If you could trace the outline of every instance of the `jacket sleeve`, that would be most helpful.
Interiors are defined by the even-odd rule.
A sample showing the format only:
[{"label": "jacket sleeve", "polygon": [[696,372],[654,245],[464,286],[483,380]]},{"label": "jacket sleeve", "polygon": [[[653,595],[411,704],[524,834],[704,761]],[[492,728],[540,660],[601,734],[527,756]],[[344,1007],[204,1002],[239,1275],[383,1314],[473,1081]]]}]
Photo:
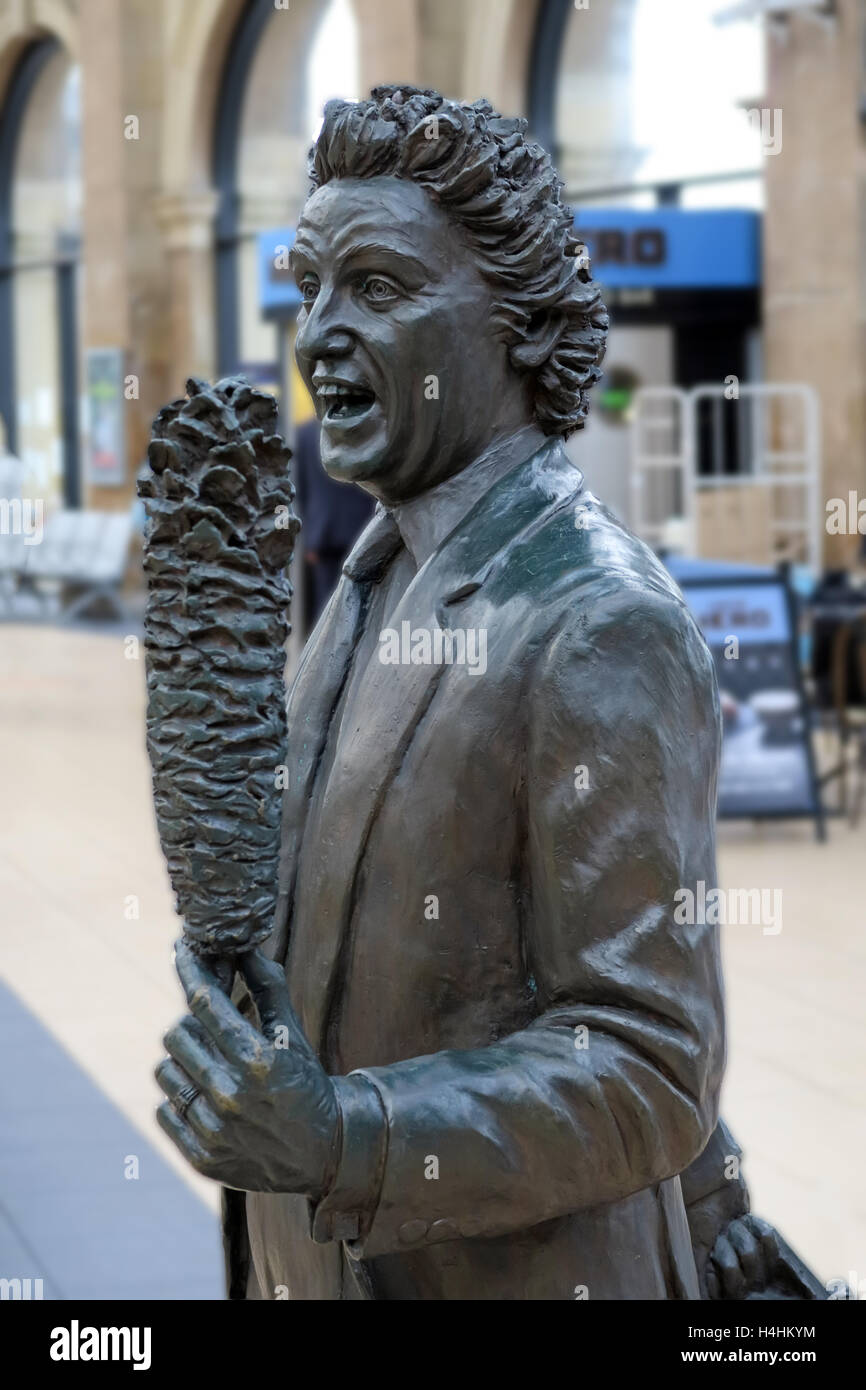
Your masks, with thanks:
[{"label": "jacket sleeve", "polygon": [[[350,1193],[351,1220],[336,1223],[354,1254],[369,1257],[451,1238],[507,1234],[587,1206],[615,1201],[681,1172],[701,1153],[715,1125],[724,1054],[722,999],[716,928],[677,923],[677,889],[715,884],[714,817],[720,729],[715,681],[710,656],[681,601],[670,592],[644,590],[608,576],[581,592],[545,643],[527,687],[523,795],[528,873],[523,893],[526,963],[539,1013],[526,1029],[479,1049],[436,1053],[354,1073],[341,1085],[353,1088],[344,1121],[343,1154],[353,1178],[336,1186],[313,1216],[314,1238],[333,1236],[335,1210],[347,1214],[341,1191]],[[358,1197],[358,1171],[370,1177],[366,1201]]]}]

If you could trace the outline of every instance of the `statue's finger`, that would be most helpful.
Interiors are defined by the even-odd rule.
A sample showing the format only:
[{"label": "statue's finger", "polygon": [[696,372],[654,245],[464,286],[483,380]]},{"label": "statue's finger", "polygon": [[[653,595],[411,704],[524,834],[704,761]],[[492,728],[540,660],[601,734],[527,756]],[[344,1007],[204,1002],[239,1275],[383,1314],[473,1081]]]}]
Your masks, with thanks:
[{"label": "statue's finger", "polygon": [[752,1290],[761,1288],[765,1285],[767,1273],[761,1247],[753,1234],[743,1222],[735,1222],[728,1228],[728,1238],[737,1255],[749,1289]]},{"label": "statue's finger", "polygon": [[237,1083],[225,1066],[201,1043],[181,1021],[167,1033],[163,1041],[167,1052],[189,1077],[193,1084],[212,1098],[219,1108],[230,1108],[230,1103],[237,1091]]},{"label": "statue's finger", "polygon": [[719,1301],[722,1297],[722,1292],[718,1277],[709,1260],[704,1271],[704,1278],[706,1287],[707,1299],[714,1301]]},{"label": "statue's finger", "polygon": [[778,1234],[773,1226],[763,1218],[750,1213],[745,1217],[743,1222],[752,1233],[762,1250],[765,1263],[768,1270],[772,1270],[779,1261],[780,1255],[778,1240]]},{"label": "statue's finger", "polygon": [[194,1168],[198,1171],[206,1174],[210,1165],[210,1156],[189,1127],[177,1114],[169,1102],[165,1101],[158,1108],[156,1114],[159,1125]]},{"label": "statue's finger", "polygon": [[243,1016],[220,987],[214,974],[183,941],[176,946],[175,964],[192,1012],[208,1032],[223,1055],[228,1059],[252,1065],[261,1060],[263,1051],[261,1036]]},{"label": "statue's finger", "polygon": [[737,1254],[725,1236],[720,1236],[715,1245],[710,1257],[717,1272],[722,1286],[724,1299],[739,1299],[745,1296],[746,1286],[744,1277]]},{"label": "statue's finger", "polygon": [[[204,1094],[200,1092],[191,1104],[187,1104],[182,1117],[204,1144],[208,1145],[217,1139],[222,1127],[218,1117],[211,1107]],[[157,1081],[169,1101],[174,1104],[187,1098],[191,1087],[197,1089],[189,1074],[169,1057],[162,1060],[155,1071]]]},{"label": "statue's finger", "polygon": [[187,1087],[195,1085],[188,1074],[170,1056],[162,1059],[155,1069],[154,1075],[162,1091],[170,1101],[180,1100]]},{"label": "statue's finger", "polygon": [[183,1018],[182,1023],[185,1030],[190,1036],[197,1040],[208,1054],[218,1061],[223,1058],[213,1037],[194,1015],[190,1014]]},{"label": "statue's finger", "polygon": [[288,989],[283,969],[270,960],[256,949],[245,954],[238,964],[238,970],[243,977],[255,1001],[264,1035],[273,1040],[281,1028],[287,1029],[289,1043],[302,1043],[306,1048],[306,1040],[289,998]]}]

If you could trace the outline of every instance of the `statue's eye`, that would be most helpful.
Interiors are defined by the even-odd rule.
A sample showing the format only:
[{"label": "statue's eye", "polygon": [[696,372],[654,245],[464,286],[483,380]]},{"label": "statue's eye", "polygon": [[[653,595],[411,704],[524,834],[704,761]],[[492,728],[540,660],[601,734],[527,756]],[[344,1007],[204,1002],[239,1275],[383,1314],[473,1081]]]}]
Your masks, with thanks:
[{"label": "statue's eye", "polygon": [[388,280],[380,276],[367,276],[362,285],[362,292],[373,304],[385,304],[398,298],[399,293],[396,287]]},{"label": "statue's eye", "polygon": [[313,302],[317,296],[319,291],[319,283],[314,277],[306,276],[299,282],[299,287],[304,304],[309,304]]}]

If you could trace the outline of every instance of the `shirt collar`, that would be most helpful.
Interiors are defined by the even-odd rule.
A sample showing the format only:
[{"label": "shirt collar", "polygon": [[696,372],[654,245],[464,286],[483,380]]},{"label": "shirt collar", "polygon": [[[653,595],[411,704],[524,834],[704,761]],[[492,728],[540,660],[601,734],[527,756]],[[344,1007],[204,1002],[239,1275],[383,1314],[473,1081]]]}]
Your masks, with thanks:
[{"label": "shirt collar", "polygon": [[463,471],[405,502],[386,510],[396,524],[403,542],[413,558],[417,569],[421,568],[492,486],[537,451],[547,438],[536,425],[528,425],[503,439],[499,439]]}]

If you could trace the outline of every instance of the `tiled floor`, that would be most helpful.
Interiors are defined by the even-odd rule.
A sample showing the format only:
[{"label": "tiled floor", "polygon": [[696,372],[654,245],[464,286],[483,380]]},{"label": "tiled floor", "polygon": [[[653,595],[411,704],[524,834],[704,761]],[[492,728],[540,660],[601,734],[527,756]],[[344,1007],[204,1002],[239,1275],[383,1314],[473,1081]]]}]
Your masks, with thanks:
[{"label": "tiled floor", "polygon": [[866,1298],[866,1187],[863,1158],[866,1147],[866,873],[866,823],[854,832],[840,821],[830,821],[828,844],[816,845],[810,825],[796,822],[721,826],[719,871],[726,886],[782,888],[783,930],[777,935],[764,935],[759,927],[728,927],[724,934],[728,1002],[729,1065],[723,1101],[724,1114],[746,1151],[745,1173],[752,1189],[753,1209],[775,1222],[823,1280],[840,1277],[860,1282]]},{"label": "tiled floor", "polygon": [[218,1230],[211,1211],[173,1170],[158,1151],[74,1062],[57,1040],[7,990],[0,985],[0,1039],[5,1064],[0,1074],[0,1104],[4,1136],[0,1152],[0,1264],[6,1278],[42,1278],[44,1298],[222,1298]]},{"label": "tiled floor", "polygon": [[[182,1010],[180,992],[169,961],[177,929],[153,820],[143,734],[143,663],[116,627],[108,634],[0,625],[0,972],[9,992],[0,997],[0,1038],[3,1044],[0,1157],[0,1276],[44,1278],[46,1296],[220,1297],[214,1189],[187,1168],[152,1120],[159,1093],[152,1076],[162,1035]],[[815,845],[809,825],[722,826],[721,879],[727,886],[783,889],[783,931],[772,937],[751,926],[725,929],[731,1055],[723,1111],[744,1149],[755,1209],[778,1225],[824,1280],[841,1275],[866,1279],[866,1196],[862,1174],[866,1137],[865,942],[863,888],[866,834],[833,823],[829,845]],[[124,1179],[124,1160],[139,1157],[139,1180]]]},{"label": "tiled floor", "polygon": [[[0,1237],[0,1276],[41,1278],[65,1296],[222,1297],[215,1189],[192,1172],[159,1130],[152,1115],[160,1094],[151,1073],[161,1054],[160,1038],[182,1011],[182,995],[170,963],[171,945],[178,932],[154,827],[143,735],[143,661],[128,658],[124,635],[2,625],[0,637],[0,972],[9,992],[0,999],[0,1028],[4,1043],[0,1198],[5,1219]],[[139,1180],[123,1177],[126,1155],[139,1156]],[[27,1267],[19,1270],[22,1248],[31,1255]]]}]

